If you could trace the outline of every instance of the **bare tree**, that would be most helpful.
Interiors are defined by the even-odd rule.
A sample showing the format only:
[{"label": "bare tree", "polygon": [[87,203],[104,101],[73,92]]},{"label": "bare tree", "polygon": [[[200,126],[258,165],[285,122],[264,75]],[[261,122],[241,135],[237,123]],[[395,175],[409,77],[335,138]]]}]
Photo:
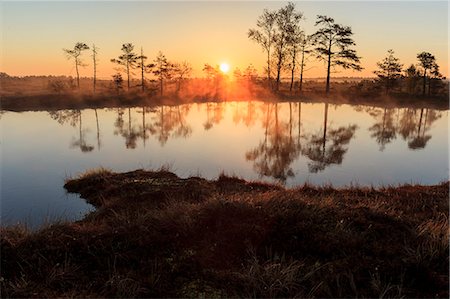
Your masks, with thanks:
[{"label": "bare tree", "polygon": [[397,79],[401,78],[401,73],[403,65],[399,61],[399,59],[394,56],[394,52],[391,48],[388,52],[388,56],[383,59],[383,61],[377,63],[379,70],[373,72],[378,76],[380,81],[385,85],[385,91],[387,95],[395,83]]},{"label": "bare tree", "polygon": [[258,29],[250,29],[248,32],[248,38],[260,44],[263,49],[267,54],[267,69],[266,69],[269,88],[271,85],[271,49],[274,42],[275,26],[277,15],[277,11],[270,11],[265,9],[262,15],[257,19],[257,24]]},{"label": "bare tree", "polygon": [[93,44],[92,49],[93,67],[93,88],[94,94],[96,91],[96,83],[97,65],[98,65],[97,58],[98,50],[99,48],[94,45],[96,44]]},{"label": "bare tree", "polygon": [[417,59],[419,60],[419,64],[423,69],[423,87],[422,94],[425,95],[426,87],[427,75],[427,71],[431,69],[436,63],[436,61],[435,56],[428,52],[422,52],[417,55]]},{"label": "bare tree", "polygon": [[331,68],[338,66],[342,67],[345,69],[353,69],[358,71],[362,70],[360,63],[360,57],[357,56],[356,51],[349,48],[355,45],[355,43],[351,37],[353,33],[350,27],[341,25],[335,23],[334,19],[323,15],[318,15],[315,26],[321,26],[321,28],[311,36],[318,59],[325,61],[327,65],[326,93],[328,94],[330,90],[330,78]]},{"label": "bare tree", "polygon": [[154,66],[154,64],[146,64],[147,56],[146,57],[143,53],[143,49],[141,46],[141,55],[135,58],[140,62],[138,62],[137,67],[138,68],[141,70],[141,89],[143,93],[145,90],[145,73],[147,73],[151,71],[151,70]]},{"label": "bare tree", "polygon": [[87,66],[82,62],[82,61],[80,57],[82,53],[82,51],[86,50],[90,49],[89,48],[86,44],[81,42],[77,42],[74,47],[73,49],[63,49],[67,57],[67,59],[74,59],[76,72],[77,74],[77,85],[78,89],[80,87],[79,80],[79,67]]},{"label": "bare tree", "polygon": [[131,71],[136,65],[136,64],[138,57],[133,51],[135,46],[130,43],[122,44],[122,48],[123,54],[121,55],[116,59],[111,59],[111,62],[115,63],[124,67],[124,69],[127,75],[127,85],[128,91],[130,88],[130,75]]},{"label": "bare tree", "polygon": [[306,65],[307,55],[309,55],[311,52],[310,48],[311,44],[311,37],[304,34],[303,33],[302,38],[300,44],[300,51],[301,57],[300,68],[299,89],[300,93],[302,93],[303,89],[303,79],[304,69]]}]

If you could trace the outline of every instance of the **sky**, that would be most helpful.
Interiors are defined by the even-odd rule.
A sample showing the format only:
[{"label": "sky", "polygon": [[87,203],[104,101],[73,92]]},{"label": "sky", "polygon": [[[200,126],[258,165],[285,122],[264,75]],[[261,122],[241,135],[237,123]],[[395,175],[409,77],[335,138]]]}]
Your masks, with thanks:
[{"label": "sky", "polygon": [[[72,48],[76,42],[84,42],[90,46],[95,43],[99,50],[98,77],[109,78],[115,71],[115,65],[109,60],[120,55],[123,42],[135,44],[135,53],[142,47],[146,56],[152,61],[161,50],[169,60],[174,62],[189,61],[193,67],[195,76],[202,76],[203,64],[218,65],[226,61],[233,70],[237,67],[243,69],[252,63],[262,75],[265,63],[265,55],[260,46],[246,38],[249,28],[256,28],[256,21],[265,8],[275,10],[287,5],[285,1],[259,1],[243,2],[239,1],[167,2],[145,1],[80,1],[76,2],[60,1],[43,2],[3,1],[0,6],[2,44],[0,58],[0,71],[14,76],[37,75],[75,75],[74,64],[65,57],[62,48]],[[385,57],[388,49],[392,49],[405,67],[417,62],[416,55],[424,50],[434,54],[444,76],[448,76],[448,2],[416,1],[330,1],[294,1],[297,10],[303,12],[305,19],[300,23],[308,35],[317,30],[314,25],[317,15],[326,15],[334,18],[336,23],[352,27],[356,50],[361,59],[364,70],[360,72],[339,70],[333,76],[351,76],[373,77],[377,62]],[[311,58],[304,77],[310,78],[327,76],[325,65]],[[82,57],[88,66],[80,70],[80,76],[92,76],[91,52],[85,51]]]}]

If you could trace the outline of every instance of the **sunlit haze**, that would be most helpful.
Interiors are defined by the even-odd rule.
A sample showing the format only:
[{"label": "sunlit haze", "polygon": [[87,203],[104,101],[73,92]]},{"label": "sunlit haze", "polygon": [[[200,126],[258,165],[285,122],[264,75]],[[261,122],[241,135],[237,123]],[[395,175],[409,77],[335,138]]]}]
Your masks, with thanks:
[{"label": "sunlit haze", "polygon": [[[247,38],[248,29],[256,27],[256,20],[265,8],[278,9],[288,2],[129,2],[2,2],[2,52],[1,71],[17,76],[32,75],[76,75],[73,63],[69,62],[63,54],[62,48],[72,48],[76,41],[99,47],[98,77],[109,78],[114,72],[114,66],[109,60],[120,55],[122,43],[134,43],[136,51],[142,47],[151,61],[161,50],[171,62],[187,61],[191,63],[194,76],[203,76],[202,70],[205,63],[216,67],[226,60],[234,68],[244,69],[250,64],[254,65],[259,74],[263,74],[265,55],[260,46]],[[339,70],[332,76],[352,76],[373,77],[377,62],[383,59],[388,49],[393,49],[405,67],[417,62],[416,55],[424,50],[434,54],[444,76],[448,76],[447,33],[447,22],[448,2],[425,2],[356,1],[346,2],[298,1],[295,9],[304,13],[305,18],[301,24],[308,35],[315,31],[316,15],[330,15],[339,24],[351,26],[358,54],[362,59],[363,72]],[[312,59],[304,77],[325,77],[325,65]],[[92,76],[91,66],[80,69],[81,76]],[[84,59],[89,66],[90,62],[89,53],[83,53]]]}]

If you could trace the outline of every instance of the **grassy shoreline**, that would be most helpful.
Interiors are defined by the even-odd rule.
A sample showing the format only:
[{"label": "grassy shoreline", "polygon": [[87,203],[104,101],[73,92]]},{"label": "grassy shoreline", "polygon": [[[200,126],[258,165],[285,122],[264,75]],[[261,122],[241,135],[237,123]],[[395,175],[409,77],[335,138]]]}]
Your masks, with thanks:
[{"label": "grassy shoreline", "polygon": [[430,97],[399,95],[388,96],[360,97],[353,95],[344,95],[337,92],[327,96],[326,95],[312,92],[306,92],[301,95],[296,94],[292,95],[287,92],[278,94],[266,93],[256,93],[250,97],[247,95],[241,96],[222,98],[211,95],[201,95],[184,97],[176,96],[152,96],[145,94],[135,92],[127,94],[125,93],[120,95],[107,93],[103,94],[81,93],[52,94],[24,95],[8,95],[0,97],[0,106],[2,110],[16,112],[51,110],[108,108],[146,106],[150,107],[162,105],[177,105],[191,103],[238,101],[247,101],[251,100],[262,101],[269,101],[313,103],[347,104],[352,105],[360,105],[387,108],[393,107],[400,108],[428,108],[440,110],[448,110],[450,105],[448,98],[440,97]]},{"label": "grassy shoreline", "polygon": [[433,186],[405,186],[382,188],[340,188],[304,186],[292,189],[225,176],[212,181],[196,177],[182,179],[167,171],[150,172],[141,170],[125,173],[115,173],[100,169],[67,181],[65,189],[78,193],[97,209],[78,222],[52,225],[36,232],[28,232],[16,227],[1,227],[1,297],[278,297],[448,297],[448,281],[449,261],[448,232],[449,182]]}]

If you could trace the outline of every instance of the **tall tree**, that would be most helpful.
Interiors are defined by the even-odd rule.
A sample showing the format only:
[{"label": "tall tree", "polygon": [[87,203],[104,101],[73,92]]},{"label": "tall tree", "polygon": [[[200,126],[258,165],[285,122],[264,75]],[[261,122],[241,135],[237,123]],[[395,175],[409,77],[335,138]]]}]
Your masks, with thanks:
[{"label": "tall tree", "polygon": [[387,95],[390,90],[395,84],[396,80],[400,78],[403,65],[400,63],[398,58],[394,56],[394,52],[391,48],[388,52],[388,56],[381,61],[376,64],[380,69],[373,72],[378,76],[380,80],[385,86],[385,91]]},{"label": "tall tree", "polygon": [[92,49],[93,67],[93,88],[94,94],[96,91],[96,80],[97,68],[98,62],[97,58],[98,50],[99,48],[94,45],[96,44],[93,44]]},{"label": "tall tree", "polygon": [[276,24],[277,29],[274,38],[275,49],[276,65],[276,71],[277,71],[275,88],[278,92],[281,78],[281,71],[285,64],[289,46],[293,43],[294,37],[300,30],[298,23],[303,17],[303,13],[295,11],[295,3],[290,2],[284,7],[283,7],[277,11]]},{"label": "tall tree", "polygon": [[160,93],[161,97],[163,95],[164,87],[164,81],[171,78],[172,76],[173,71],[174,67],[167,59],[164,54],[160,51],[158,55],[154,61],[154,65],[155,67],[153,71],[153,74],[157,77],[160,84]]},{"label": "tall tree", "polygon": [[304,67],[306,66],[307,54],[308,56],[311,52],[310,48],[311,44],[311,37],[304,34],[303,34],[301,39],[300,46],[301,61],[300,63],[299,90],[301,94],[303,90],[303,81]]},{"label": "tall tree", "polygon": [[260,44],[263,49],[267,54],[267,69],[266,69],[269,88],[271,85],[271,49],[274,42],[275,29],[275,25],[277,17],[277,12],[265,9],[262,15],[257,19],[257,24],[258,29],[249,29],[248,34],[248,38]]},{"label": "tall tree", "polygon": [[423,71],[423,85],[422,94],[425,95],[426,87],[427,75],[427,71],[431,69],[436,62],[435,57],[430,53],[426,52],[422,52],[417,55],[417,59],[419,60],[419,65],[422,67]]},{"label": "tall tree", "polygon": [[67,59],[74,59],[76,72],[77,76],[77,85],[78,89],[80,87],[79,78],[79,67],[87,66],[83,63],[83,62],[80,57],[82,53],[82,51],[86,50],[90,49],[89,48],[86,44],[81,42],[77,42],[74,47],[73,49],[63,49],[67,57]]},{"label": "tall tree", "polygon": [[133,51],[135,46],[130,43],[127,43],[122,45],[122,49],[123,54],[121,55],[116,59],[111,59],[111,62],[123,66],[125,71],[127,75],[127,85],[128,91],[130,88],[130,74],[132,70],[136,65],[137,59],[138,61],[138,56]]},{"label": "tall tree", "polygon": [[304,32],[303,32],[298,24],[293,24],[293,27],[290,33],[288,45],[288,49],[289,57],[291,61],[289,67],[290,65],[291,76],[290,87],[290,91],[291,93],[293,88],[294,82],[295,72],[297,65],[297,57],[300,50],[301,52],[301,44],[304,34]]},{"label": "tall tree", "polygon": [[360,57],[357,56],[356,51],[350,48],[356,44],[351,37],[353,33],[351,28],[347,26],[343,26],[335,23],[334,19],[323,15],[318,15],[315,26],[320,26],[319,30],[312,35],[312,41],[315,47],[317,58],[326,62],[327,66],[326,93],[328,94],[330,90],[330,75],[332,67],[342,67],[345,69],[353,69],[358,71],[362,70],[360,63]]},{"label": "tall tree", "polygon": [[141,89],[143,93],[145,90],[145,73],[150,71],[154,66],[154,64],[146,64],[147,56],[146,57],[143,53],[143,49],[141,46],[141,52],[140,56],[136,57],[137,63],[137,69],[138,67],[141,71]]}]

